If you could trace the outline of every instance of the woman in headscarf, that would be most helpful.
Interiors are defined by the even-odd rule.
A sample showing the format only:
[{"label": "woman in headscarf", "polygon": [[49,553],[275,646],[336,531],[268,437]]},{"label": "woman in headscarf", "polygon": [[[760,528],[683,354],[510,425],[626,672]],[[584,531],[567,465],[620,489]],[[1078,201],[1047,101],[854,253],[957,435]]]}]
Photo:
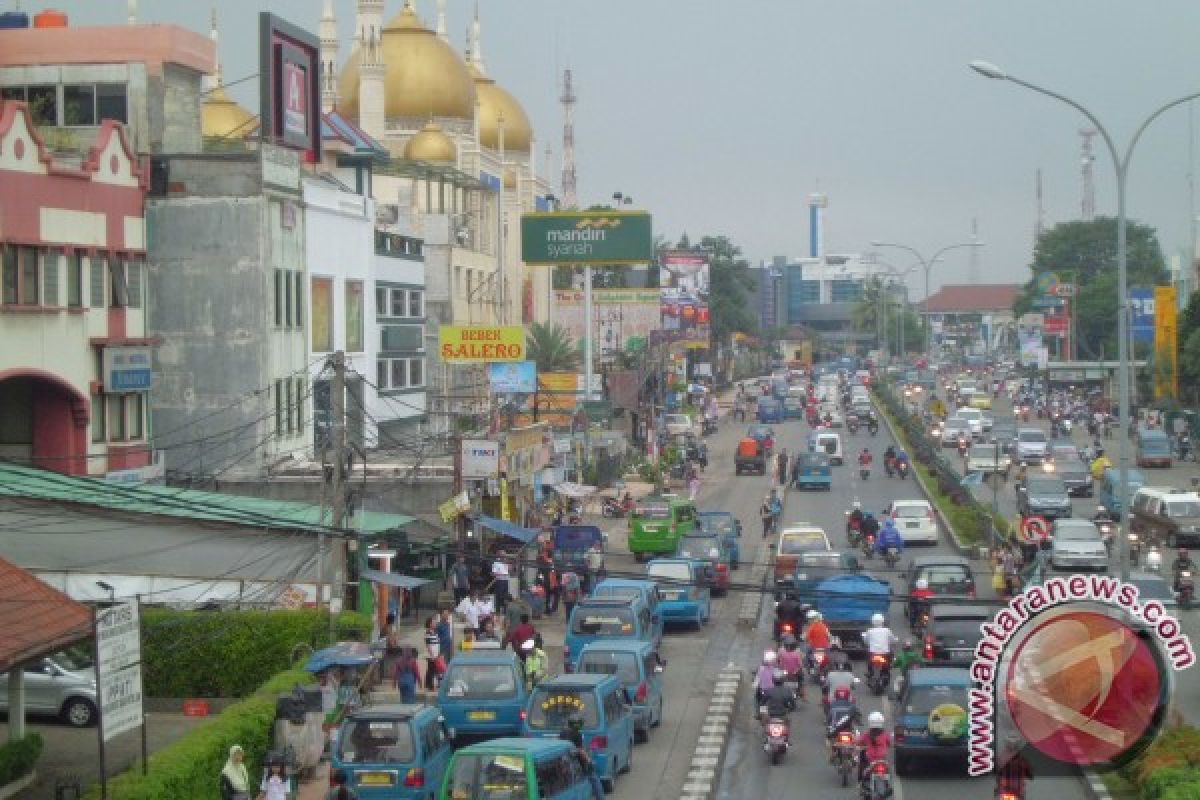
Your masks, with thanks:
[{"label": "woman in headscarf", "polygon": [[234,745],[230,748],[228,758],[222,771],[220,780],[222,800],[251,800],[250,785],[248,772],[244,762],[244,751],[240,745]]}]

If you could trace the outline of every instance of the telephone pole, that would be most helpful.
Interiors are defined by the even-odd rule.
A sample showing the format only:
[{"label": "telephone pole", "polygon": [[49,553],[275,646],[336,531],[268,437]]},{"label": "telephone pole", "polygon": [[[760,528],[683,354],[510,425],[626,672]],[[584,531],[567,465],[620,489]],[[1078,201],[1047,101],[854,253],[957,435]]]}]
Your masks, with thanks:
[{"label": "telephone pole", "polygon": [[[330,356],[330,365],[333,375],[331,383],[331,424],[332,466],[331,481],[332,527],[339,530],[345,527],[347,515],[347,477],[345,473],[347,464],[345,410],[346,384],[345,352],[338,350]],[[330,581],[329,632],[331,643],[337,637],[334,611],[334,593],[342,588],[342,569],[345,558],[345,539],[336,536],[331,543],[330,568],[327,572]],[[327,550],[323,541],[320,548],[323,558]]]}]

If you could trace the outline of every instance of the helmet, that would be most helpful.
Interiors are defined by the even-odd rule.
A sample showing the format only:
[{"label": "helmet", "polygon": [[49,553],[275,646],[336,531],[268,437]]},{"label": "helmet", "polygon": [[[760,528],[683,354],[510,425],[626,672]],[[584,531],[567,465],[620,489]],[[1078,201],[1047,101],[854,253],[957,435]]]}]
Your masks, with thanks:
[{"label": "helmet", "polygon": [[878,711],[869,713],[868,718],[868,727],[875,730],[882,729],[885,724],[885,719],[883,714]]},{"label": "helmet", "polygon": [[823,617],[820,612],[815,610],[811,610],[806,614],[806,619],[811,622],[817,621]]},{"label": "helmet", "polygon": [[861,502],[857,500],[855,500],[852,505],[853,510],[861,510],[862,506]]},{"label": "helmet", "polygon": [[872,616],[871,621],[873,627],[883,627],[885,624],[885,620],[884,616],[880,613],[876,613]]},{"label": "helmet", "polygon": [[776,662],[777,657],[775,652],[770,650],[766,650],[763,655],[763,663],[768,665],[773,664]]},{"label": "helmet", "polygon": [[915,588],[919,590],[928,590],[928,581],[923,578],[917,580],[915,584]]},{"label": "helmet", "polygon": [[911,638],[904,640],[903,649],[907,651],[914,649],[914,644]]}]

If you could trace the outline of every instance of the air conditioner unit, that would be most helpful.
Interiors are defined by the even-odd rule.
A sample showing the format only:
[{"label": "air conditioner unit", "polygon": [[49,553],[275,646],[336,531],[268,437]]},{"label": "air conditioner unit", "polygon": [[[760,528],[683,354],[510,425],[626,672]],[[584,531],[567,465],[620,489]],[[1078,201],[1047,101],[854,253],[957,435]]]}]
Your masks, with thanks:
[{"label": "air conditioner unit", "polygon": [[400,216],[400,210],[398,204],[377,204],[375,208],[376,224],[382,226],[390,226],[398,224]]}]

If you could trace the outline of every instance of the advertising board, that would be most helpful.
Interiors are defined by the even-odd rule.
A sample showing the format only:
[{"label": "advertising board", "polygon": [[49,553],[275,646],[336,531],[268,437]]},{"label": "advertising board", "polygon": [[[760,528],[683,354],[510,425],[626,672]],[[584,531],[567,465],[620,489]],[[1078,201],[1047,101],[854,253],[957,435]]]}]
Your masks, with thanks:
[{"label": "advertising board", "polygon": [[703,251],[672,250],[660,253],[661,327],[665,330],[696,330],[696,339],[707,339],[710,320],[709,300],[710,278],[709,255]]},{"label": "advertising board", "polygon": [[488,376],[491,392],[495,394],[511,394],[534,393],[537,388],[537,375],[536,362],[530,361],[495,363],[488,365]]},{"label": "advertising board", "polygon": [[484,479],[497,477],[499,473],[499,467],[500,447],[498,442],[493,440],[464,439],[461,443],[461,461],[462,477],[469,479]]},{"label": "advertising board", "polygon": [[442,362],[450,363],[522,362],[526,360],[526,350],[525,329],[521,326],[496,326],[478,325],[468,326],[444,325],[439,327],[439,351]]},{"label": "advertising board", "polygon": [[[656,289],[593,289],[593,334],[599,354],[603,356],[622,351],[628,352],[644,349],[652,332],[661,327],[660,291]],[[583,291],[555,290],[555,322],[563,326],[575,342],[580,342],[585,334]]]},{"label": "advertising board", "polygon": [[648,263],[654,256],[651,216],[645,212],[623,212],[607,210],[590,211],[542,212],[523,214],[521,220],[521,237],[522,259],[527,265],[612,265]]}]

